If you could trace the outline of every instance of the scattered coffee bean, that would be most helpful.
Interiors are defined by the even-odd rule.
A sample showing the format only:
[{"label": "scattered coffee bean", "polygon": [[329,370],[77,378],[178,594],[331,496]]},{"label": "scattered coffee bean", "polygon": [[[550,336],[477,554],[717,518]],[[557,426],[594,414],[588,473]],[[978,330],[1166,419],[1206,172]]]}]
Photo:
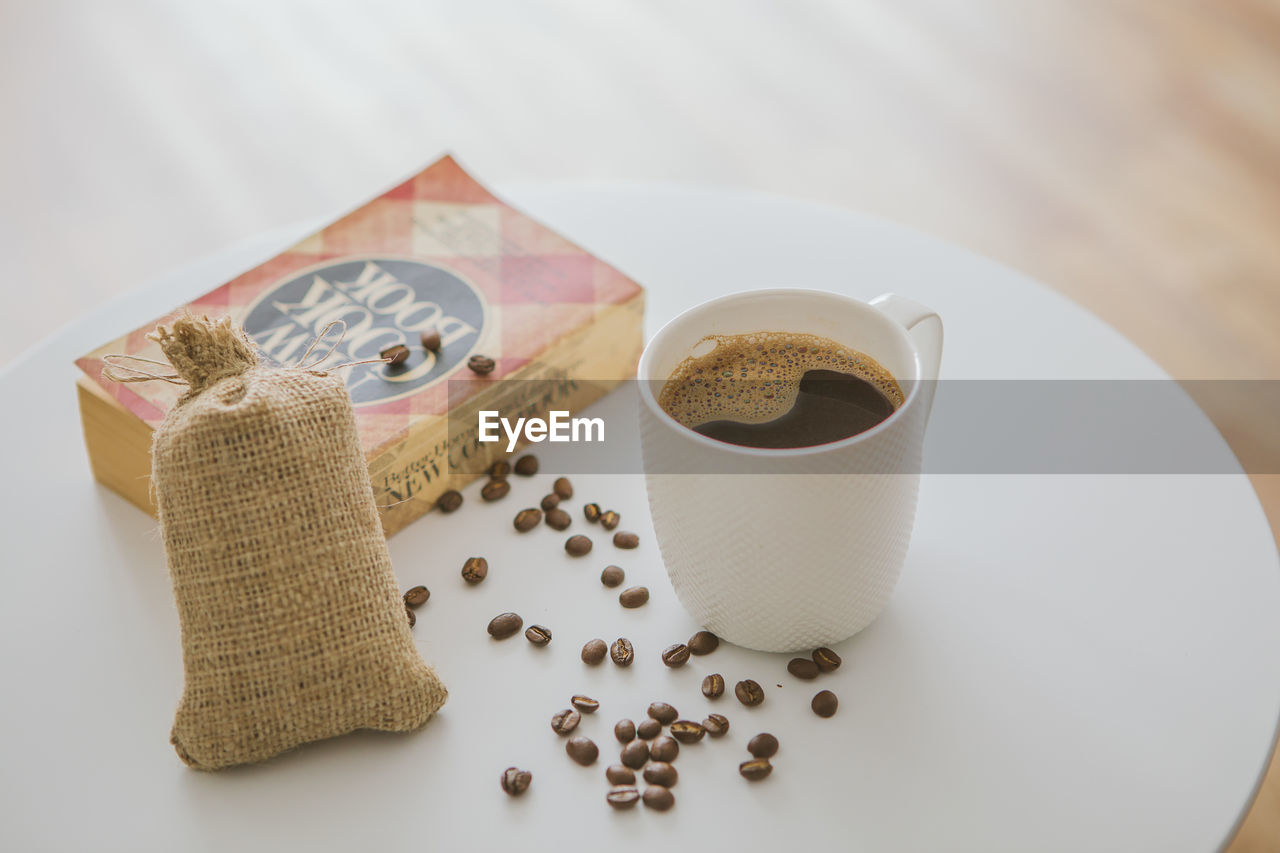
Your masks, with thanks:
[{"label": "scattered coffee bean", "polygon": [[451,489],[443,493],[437,500],[437,506],[443,513],[451,513],[458,509],[463,503],[463,496],[459,491]]},{"label": "scattered coffee bean", "polygon": [[581,658],[583,662],[589,665],[596,665],[603,661],[607,652],[608,648],[605,642],[600,639],[593,639],[584,644],[581,654]]},{"label": "scattered coffee bean", "polygon": [[822,672],[827,673],[831,672],[839,668],[842,662],[841,658],[830,648],[822,647],[815,650],[812,654],[812,658],[815,663]]},{"label": "scattered coffee bean", "polygon": [[525,631],[525,635],[529,642],[536,646],[541,647],[548,645],[552,639],[552,634],[550,630],[544,626],[538,625],[532,625]]},{"label": "scattered coffee bean", "polygon": [[586,766],[594,763],[598,756],[598,748],[594,742],[585,736],[572,736],[566,744],[566,752],[570,758],[581,765]]},{"label": "scattered coffee bean", "polygon": [[526,454],[517,459],[514,465],[514,472],[519,475],[528,477],[537,474],[539,467],[539,463],[537,457],[532,454]]},{"label": "scattered coffee bean", "polygon": [[400,366],[409,358],[410,352],[407,346],[401,344],[398,344],[382,349],[379,354],[380,358],[387,362],[388,366]]},{"label": "scattered coffee bean", "polygon": [[662,732],[662,724],[658,721],[652,718],[647,718],[639,723],[636,728],[638,737],[644,740],[651,740],[657,737]]},{"label": "scattered coffee bean", "polygon": [[826,718],[834,716],[837,711],[838,705],[838,698],[831,690],[823,690],[816,694],[812,699],[811,706],[814,713],[821,717]]},{"label": "scattered coffee bean", "polygon": [[703,720],[702,725],[707,735],[713,738],[718,738],[724,736],[729,731],[729,721],[725,716],[713,713]]},{"label": "scattered coffee bean", "polygon": [[427,602],[431,594],[426,586],[418,585],[405,592],[403,597],[406,605],[411,608],[416,608]]},{"label": "scattered coffee bean", "polygon": [[695,743],[701,740],[705,734],[705,730],[701,724],[691,720],[677,720],[670,725],[669,730],[671,736],[681,743]]},{"label": "scattered coffee bean", "polygon": [[508,494],[510,490],[510,485],[507,480],[491,479],[481,488],[481,496],[483,500],[491,502],[500,499]]},{"label": "scattered coffee bean", "polygon": [[609,765],[606,771],[606,777],[609,782],[614,785],[621,785],[634,784],[636,777],[633,769],[621,764]]},{"label": "scattered coffee bean", "polygon": [[628,786],[622,786],[611,789],[606,795],[606,799],[610,806],[618,810],[633,808],[640,799],[641,796],[637,788]]},{"label": "scattered coffee bean", "polygon": [[703,630],[695,633],[689,640],[687,644],[691,653],[695,655],[706,655],[715,651],[718,647],[720,641],[716,635],[708,631]]},{"label": "scattered coffee bean", "polygon": [[471,585],[475,585],[484,581],[487,576],[488,565],[487,560],[483,557],[470,557],[465,561],[461,571],[461,575],[465,582]]},{"label": "scattered coffee bean", "polygon": [[489,476],[493,479],[507,479],[511,471],[511,466],[509,461],[505,460],[498,460],[492,464],[489,470]]},{"label": "scattered coffee bean", "polygon": [[678,783],[678,773],[675,767],[668,762],[656,761],[644,768],[643,775],[646,782],[669,788]]},{"label": "scattered coffee bean", "polygon": [[620,515],[611,509],[600,514],[599,519],[599,523],[607,530],[614,530],[620,522]]},{"label": "scattered coffee bean", "polygon": [[742,776],[750,781],[757,781],[765,778],[772,772],[772,766],[768,759],[762,758],[753,758],[740,764],[739,771]]},{"label": "scattered coffee bean", "polygon": [[429,328],[423,330],[420,334],[420,342],[425,349],[434,353],[439,352],[442,343],[440,334],[438,330],[434,328]]},{"label": "scattered coffee bean", "polygon": [[488,633],[496,639],[502,640],[511,637],[523,627],[523,622],[520,616],[512,612],[507,612],[494,617],[488,625]]},{"label": "scattered coffee bean", "polygon": [[769,758],[776,754],[779,747],[779,743],[776,737],[769,733],[760,733],[753,737],[748,743],[747,748],[749,752],[753,757],[765,759]]},{"label": "scattered coffee bean", "polygon": [[573,497],[574,491],[571,483],[569,479],[565,477],[560,477],[555,480],[553,484],[553,493],[557,495],[563,500],[567,500]]},{"label": "scattered coffee bean", "polygon": [[483,376],[491,374],[496,369],[496,362],[491,358],[477,354],[470,357],[467,364],[468,368],[478,375]]},{"label": "scattered coffee bean", "polygon": [[519,532],[526,532],[531,530],[537,526],[542,520],[543,514],[541,510],[534,508],[522,509],[516,516],[513,523],[515,528]]},{"label": "scattered coffee bean", "polygon": [[501,786],[503,791],[512,796],[518,796],[526,791],[531,784],[532,774],[528,771],[513,767],[509,767],[504,772],[501,778]]},{"label": "scattered coffee bean", "polygon": [[664,787],[656,785],[649,785],[643,793],[643,801],[645,806],[656,811],[667,811],[676,803],[674,797],[670,790]]},{"label": "scattered coffee bean", "polygon": [[674,668],[680,667],[689,661],[690,651],[687,645],[683,644],[673,644],[665,649],[661,655],[662,661],[666,666]]},{"label": "scattered coffee bean", "polygon": [[560,502],[560,498],[552,492],[543,497],[540,503],[541,510],[548,511],[557,508]]},{"label": "scattered coffee bean", "polygon": [[656,720],[663,725],[667,725],[675,721],[679,716],[678,710],[666,702],[655,702],[648,705],[647,713],[649,717]]},{"label": "scattered coffee bean", "polygon": [[620,531],[614,535],[613,540],[615,546],[622,549],[633,549],[638,547],[639,539],[636,533]]},{"label": "scattered coffee bean", "polygon": [[741,703],[748,706],[759,706],[765,699],[765,694],[762,687],[758,683],[749,679],[738,682],[735,686],[735,694]]},{"label": "scattered coffee bean", "polygon": [[565,550],[572,556],[578,557],[583,556],[590,552],[592,548],[592,542],[588,537],[579,534],[569,537],[565,544]]},{"label": "scattered coffee bean", "polygon": [[679,752],[679,743],[673,738],[667,735],[661,735],[653,739],[650,745],[650,758],[655,761],[670,762],[675,760]]},{"label": "scattered coffee bean", "polygon": [[641,769],[649,759],[650,755],[649,745],[643,739],[635,739],[624,745],[621,751],[621,762],[628,767],[634,769]]},{"label": "scattered coffee bean", "polygon": [[599,520],[601,513],[601,509],[597,503],[589,503],[584,506],[584,515],[587,521],[591,523],[595,523]]},{"label": "scattered coffee bean", "polygon": [[546,512],[546,524],[553,529],[560,531],[567,529],[571,524],[571,517],[565,510],[558,508],[554,508]]},{"label": "scattered coffee bean", "polygon": [[710,699],[715,699],[721,697],[725,691],[725,680],[721,674],[715,673],[707,676],[703,679],[702,686],[702,692],[704,696]]},{"label": "scattered coffee bean", "polygon": [[625,608],[632,609],[640,607],[648,602],[650,595],[648,589],[642,586],[627,588],[619,596],[619,602]]},{"label": "scattered coffee bean", "polygon": [[787,670],[795,677],[808,680],[816,678],[820,673],[819,667],[813,660],[805,658],[793,658],[787,665]]},{"label": "scattered coffee bean", "polygon": [[581,719],[580,713],[574,709],[565,709],[556,713],[551,719],[551,727],[556,734],[566,735],[576,729]]},{"label": "scattered coffee bean", "polygon": [[413,628],[416,624],[416,615],[413,609],[412,609],[406,605],[405,611],[407,615],[407,619],[411,628]]},{"label": "scattered coffee bean", "polygon": [[571,699],[571,704],[580,711],[587,714],[595,712],[599,707],[598,701],[584,695],[574,695]]},{"label": "scattered coffee bean", "polygon": [[611,658],[616,665],[623,667],[627,667],[632,664],[634,657],[634,649],[632,643],[628,640],[624,638],[619,638],[614,642],[610,648],[610,654]]},{"label": "scattered coffee bean", "polygon": [[622,719],[615,724],[614,733],[617,740],[621,743],[625,744],[635,739],[636,735],[636,726],[632,720],[628,719]]},{"label": "scattered coffee bean", "polygon": [[601,576],[601,581],[604,586],[612,588],[619,586],[625,581],[625,572],[621,567],[614,565],[610,565],[603,570]]}]

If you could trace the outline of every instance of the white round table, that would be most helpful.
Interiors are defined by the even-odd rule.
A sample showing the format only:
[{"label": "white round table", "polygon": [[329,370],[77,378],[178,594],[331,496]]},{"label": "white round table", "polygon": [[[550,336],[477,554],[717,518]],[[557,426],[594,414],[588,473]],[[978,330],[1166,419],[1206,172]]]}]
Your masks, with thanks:
[{"label": "white round table", "polygon": [[[553,470],[515,483],[512,497],[487,506],[474,498],[455,516],[428,515],[390,542],[401,584],[427,583],[433,597],[419,614],[416,641],[451,689],[449,704],[424,730],[406,737],[366,732],[302,748],[267,764],[209,775],[184,768],[167,742],[182,676],[177,619],[155,522],[91,480],[79,433],[72,359],[270,256],[305,230],[297,227],[225,251],[170,274],[59,333],[1,374],[6,589],[0,599],[4,697],[0,704],[0,848],[169,850],[820,849],[883,851],[1212,851],[1225,842],[1253,796],[1273,741],[1280,704],[1280,563],[1262,510],[1245,476],[925,476],[913,547],[894,599],[877,623],[839,648],[844,667],[814,683],[788,676],[785,658],[725,646],[679,671],[663,668],[657,652],[696,630],[676,601],[657,557],[640,476],[575,477],[578,499],[608,502],[643,539],[640,550],[579,563],[565,558],[553,530],[515,535],[509,518],[549,490]],[[506,187],[512,202],[626,271],[648,288],[648,330],[686,307],[731,290],[799,285],[869,296],[893,289],[936,308],[948,324],[944,378],[1161,378],[1161,370],[1119,335],[1083,310],[1015,272],[905,229],[837,209],[768,196],[668,187]],[[622,716],[640,719],[649,701],[666,700],[694,720],[718,710],[732,721],[728,737],[683,747],[674,811],[612,813],[602,772],[616,753],[611,724]],[[578,691],[601,700],[601,710],[580,727],[603,748],[592,769],[570,763],[548,721]],[[491,643],[483,631],[490,616],[509,608],[553,629],[555,641],[542,651],[521,640]],[[769,699],[758,709],[703,699],[698,684],[711,671],[764,683]],[[771,779],[750,785],[736,773],[750,735],[768,729],[783,742]],[[628,636],[639,650],[635,667],[586,670],[577,657],[584,640]],[[654,591],[648,607],[625,612],[595,578],[611,560]],[[512,763],[534,771],[532,790],[516,801],[501,794],[497,778]],[[464,557],[482,549],[493,568],[485,585],[467,589],[457,574]],[[823,721],[809,711],[809,697],[825,686],[841,696],[839,715]]]}]

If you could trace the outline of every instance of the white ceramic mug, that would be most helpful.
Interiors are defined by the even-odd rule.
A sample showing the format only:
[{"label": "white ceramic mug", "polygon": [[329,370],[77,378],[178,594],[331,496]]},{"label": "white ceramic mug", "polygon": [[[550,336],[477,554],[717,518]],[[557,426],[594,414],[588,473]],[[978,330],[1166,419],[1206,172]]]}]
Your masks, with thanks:
[{"label": "white ceramic mug", "polygon": [[[867,303],[830,292],[782,289],[744,292],[703,303],[673,319],[650,340],[639,361],[641,437],[650,509],[662,556],[678,598],[700,624],[731,643],[771,652],[806,650],[843,641],[871,623],[886,606],[904,562],[914,522],[923,439],[942,351],[942,324],[936,313],[908,299],[887,293]],[[709,439],[678,423],[657,404],[660,386],[706,336],[741,334],[762,331],[819,334],[873,357],[897,379],[905,394],[904,402],[890,417],[872,429],[836,442],[794,449],[755,449]]]}]

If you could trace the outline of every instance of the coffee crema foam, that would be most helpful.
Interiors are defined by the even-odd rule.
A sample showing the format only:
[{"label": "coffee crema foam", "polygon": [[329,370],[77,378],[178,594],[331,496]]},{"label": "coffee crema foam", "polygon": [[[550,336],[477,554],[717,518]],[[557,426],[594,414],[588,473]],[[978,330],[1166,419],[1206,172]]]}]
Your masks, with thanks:
[{"label": "coffee crema foam", "polygon": [[892,374],[870,356],[821,336],[801,333],[766,331],[735,335],[707,335],[692,349],[701,351],[710,341],[715,347],[705,354],[687,357],[674,369],[659,393],[659,406],[676,420],[691,429],[715,420],[730,420],[746,423],[766,423],[787,414],[795,406],[802,378],[809,370],[832,370],[861,379],[874,386],[888,399],[896,411],[906,397]]}]

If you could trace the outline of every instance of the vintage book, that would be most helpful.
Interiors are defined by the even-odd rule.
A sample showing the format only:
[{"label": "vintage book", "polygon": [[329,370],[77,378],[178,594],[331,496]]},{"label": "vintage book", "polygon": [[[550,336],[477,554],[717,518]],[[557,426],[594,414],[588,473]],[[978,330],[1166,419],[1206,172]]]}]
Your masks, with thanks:
[{"label": "vintage book", "polygon": [[[296,365],[314,340],[338,320],[345,330],[327,365],[375,359],[381,350],[403,342],[411,352],[404,365],[360,364],[340,369],[353,401],[359,434],[385,531],[393,533],[432,508],[440,494],[475,479],[488,463],[505,456],[505,443],[478,443],[473,418],[458,415],[490,407],[544,418],[551,409],[577,412],[633,373],[642,344],[643,289],[625,275],[494,197],[448,157],[269,260],[166,315],[100,346],[75,362],[84,373],[77,386],[86,445],[95,478],[154,515],[149,486],[151,434],[184,389],[162,381],[116,384],[103,376],[104,358],[112,353],[162,360],[159,346],[145,336],[184,312],[231,319],[244,327],[266,358],[279,365]],[[480,378],[466,366],[473,354],[493,358],[497,368]],[[422,346],[421,332],[434,329],[442,338],[438,353]],[[314,352],[323,354],[338,337],[336,325]]]}]

